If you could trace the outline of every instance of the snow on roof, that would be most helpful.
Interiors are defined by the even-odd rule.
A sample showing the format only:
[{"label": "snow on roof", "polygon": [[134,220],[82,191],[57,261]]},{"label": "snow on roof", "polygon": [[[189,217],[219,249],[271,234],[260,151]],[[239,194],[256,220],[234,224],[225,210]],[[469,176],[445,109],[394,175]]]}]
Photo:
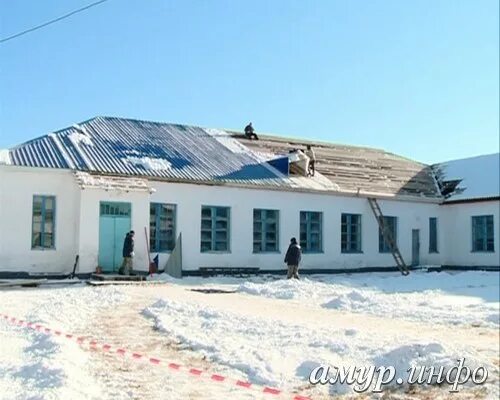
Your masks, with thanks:
[{"label": "snow on roof", "polygon": [[438,164],[434,166],[442,176],[442,181],[461,180],[461,182],[458,186],[460,190],[450,196],[446,201],[467,200],[500,197],[500,153],[491,154],[462,159],[454,160]]}]

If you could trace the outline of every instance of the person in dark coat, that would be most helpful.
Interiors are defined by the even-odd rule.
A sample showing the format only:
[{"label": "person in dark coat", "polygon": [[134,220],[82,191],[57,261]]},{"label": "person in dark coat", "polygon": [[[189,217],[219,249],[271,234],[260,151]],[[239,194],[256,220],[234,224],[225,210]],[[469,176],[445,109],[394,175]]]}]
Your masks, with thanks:
[{"label": "person in dark coat", "polygon": [[132,271],[133,266],[134,246],[134,238],[135,232],[132,230],[126,234],[124,241],[122,256],[123,254],[123,261],[122,265],[120,269],[120,273],[126,275],[130,275]]},{"label": "person in dark coat", "polygon": [[254,139],[258,140],[258,136],[256,134],[251,121],[245,128],[245,136],[249,139],[256,138]]},{"label": "person in dark coat", "polygon": [[290,243],[290,244],[285,257],[284,262],[288,265],[287,279],[296,278],[294,279],[299,279],[298,270],[301,259],[301,254],[302,254],[300,245],[297,242],[296,238],[292,237]]}]

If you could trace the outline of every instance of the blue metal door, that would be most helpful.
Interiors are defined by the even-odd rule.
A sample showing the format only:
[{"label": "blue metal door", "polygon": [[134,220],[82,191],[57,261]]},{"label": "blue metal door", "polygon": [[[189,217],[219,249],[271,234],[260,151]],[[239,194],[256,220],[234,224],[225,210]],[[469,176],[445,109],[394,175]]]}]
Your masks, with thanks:
[{"label": "blue metal door", "polygon": [[131,203],[106,202],[100,202],[100,209],[99,236],[99,248],[98,263],[104,272],[117,272],[123,260],[122,255],[123,242],[126,234],[130,230],[131,224]]}]

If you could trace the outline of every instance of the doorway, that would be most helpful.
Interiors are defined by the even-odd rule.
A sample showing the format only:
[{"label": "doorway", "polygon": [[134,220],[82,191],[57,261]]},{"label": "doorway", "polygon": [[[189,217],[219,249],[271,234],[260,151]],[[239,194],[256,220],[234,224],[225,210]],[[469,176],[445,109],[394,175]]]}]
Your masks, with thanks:
[{"label": "doorway", "polygon": [[421,263],[420,262],[419,258],[420,248],[419,229],[413,229],[412,232],[412,266],[417,266]]},{"label": "doorway", "polygon": [[99,245],[98,264],[104,272],[117,272],[121,265],[123,260],[122,254],[123,243],[126,233],[130,231],[131,227],[131,204],[123,202],[100,202],[99,237]]}]

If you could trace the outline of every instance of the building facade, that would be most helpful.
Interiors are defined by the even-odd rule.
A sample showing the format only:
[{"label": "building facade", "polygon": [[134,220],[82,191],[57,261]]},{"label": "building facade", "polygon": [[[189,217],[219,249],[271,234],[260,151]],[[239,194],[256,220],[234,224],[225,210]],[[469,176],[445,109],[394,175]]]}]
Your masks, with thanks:
[{"label": "building facade", "polygon": [[[188,133],[177,126],[161,137],[166,141],[158,143],[148,122],[100,118],[50,135],[10,150],[8,160],[0,164],[0,272],[6,274],[22,273],[61,275],[71,273],[78,254],[77,274],[90,274],[99,266],[106,272],[116,272],[122,261],[121,254],[125,232],[135,230],[134,270],[148,271],[150,258],[157,257],[160,270],[164,269],[174,249],[181,253],[183,274],[196,274],[203,268],[258,268],[263,272],[284,271],[283,259],[291,237],[299,239],[303,252],[302,271],[319,272],[395,269],[395,261],[366,198],[376,198],[406,264],[414,266],[442,266],[462,268],[499,268],[499,251],[500,201],[498,197],[455,202],[453,196],[446,198],[439,193],[437,182],[427,183],[420,174],[410,173],[424,188],[413,196],[396,187],[392,193],[372,192],[362,186],[359,169],[355,170],[351,181],[358,178],[358,191],[343,187],[330,176],[321,174],[321,159],[316,177],[291,176],[275,170],[259,152],[250,149],[244,141],[222,131],[195,131]],[[119,135],[115,137],[106,131],[111,123]],[[186,150],[175,140],[192,142]],[[111,144],[116,157],[107,147]]]}]

